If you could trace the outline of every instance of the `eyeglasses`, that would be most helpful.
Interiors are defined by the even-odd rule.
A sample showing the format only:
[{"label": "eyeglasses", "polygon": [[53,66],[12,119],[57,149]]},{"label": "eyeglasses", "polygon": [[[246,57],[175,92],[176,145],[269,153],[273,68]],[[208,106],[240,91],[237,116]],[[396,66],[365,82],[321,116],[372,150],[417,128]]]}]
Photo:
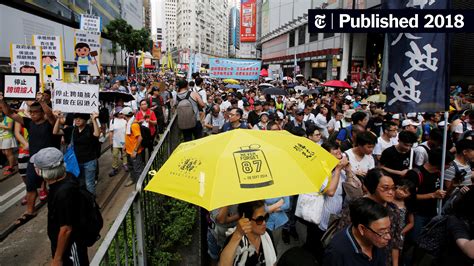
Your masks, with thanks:
[{"label": "eyeglasses", "polygon": [[230,113],[227,115],[230,117],[236,116],[238,114]]},{"label": "eyeglasses", "polygon": [[391,187],[387,186],[381,186],[383,187],[379,187],[382,192],[395,191],[396,189],[396,187],[394,186],[389,186]]},{"label": "eyeglasses", "polygon": [[375,234],[379,237],[386,240],[390,240],[391,236],[391,235],[390,231],[379,233],[375,231],[371,228],[369,226],[365,226],[364,224],[364,227],[368,229],[370,231]]},{"label": "eyeglasses", "polygon": [[249,220],[254,221],[257,225],[261,225],[264,223],[262,222],[267,222],[269,218],[269,214],[267,213],[263,216],[259,216],[255,218],[252,218]]}]

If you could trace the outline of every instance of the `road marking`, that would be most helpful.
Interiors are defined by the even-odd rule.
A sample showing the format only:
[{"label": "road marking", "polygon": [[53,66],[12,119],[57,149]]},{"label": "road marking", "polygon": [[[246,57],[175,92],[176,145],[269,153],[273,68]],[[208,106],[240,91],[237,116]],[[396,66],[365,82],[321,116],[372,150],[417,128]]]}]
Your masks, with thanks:
[{"label": "road marking", "polygon": [[26,195],[26,191],[22,191],[22,192],[10,200],[5,204],[4,205],[0,205],[0,213],[2,213],[9,208],[15,204],[20,200]]},{"label": "road marking", "polygon": [[0,197],[0,203],[6,200],[12,196],[13,195],[18,193],[18,191],[19,191],[25,187],[25,185],[22,181],[19,185],[9,191],[5,194],[1,196]]}]

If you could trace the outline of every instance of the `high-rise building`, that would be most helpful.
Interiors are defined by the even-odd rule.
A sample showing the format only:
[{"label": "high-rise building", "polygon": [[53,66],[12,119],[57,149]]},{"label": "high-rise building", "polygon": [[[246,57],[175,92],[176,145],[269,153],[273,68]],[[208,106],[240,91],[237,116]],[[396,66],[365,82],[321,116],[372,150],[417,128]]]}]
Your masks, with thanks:
[{"label": "high-rise building", "polygon": [[179,0],[165,0],[164,10],[165,26],[164,24],[165,30],[165,49],[169,49],[170,50],[175,47],[176,47],[177,43],[177,29],[176,25],[177,7],[177,1]]},{"label": "high-rise building", "polygon": [[237,50],[240,49],[240,13],[239,9],[235,6],[231,8],[229,19],[229,35],[228,39],[229,45],[229,57],[237,57]]},{"label": "high-rise building", "polygon": [[[203,54],[211,56],[223,57],[227,57],[228,53],[228,16],[230,8],[227,0],[212,0],[206,1],[184,0],[179,0],[177,4],[176,31],[176,45],[179,50],[187,52],[189,51],[196,52],[200,50]],[[206,55],[203,60],[205,64]]]}]

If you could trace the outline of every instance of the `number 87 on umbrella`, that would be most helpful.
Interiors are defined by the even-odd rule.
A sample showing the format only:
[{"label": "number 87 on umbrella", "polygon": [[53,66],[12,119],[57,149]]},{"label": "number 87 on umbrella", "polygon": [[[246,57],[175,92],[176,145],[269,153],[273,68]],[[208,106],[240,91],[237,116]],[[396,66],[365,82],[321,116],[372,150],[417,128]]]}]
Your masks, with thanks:
[{"label": "number 87 on umbrella", "polygon": [[238,175],[241,188],[256,188],[270,186],[274,184],[273,177],[264,152],[260,149],[260,145],[256,144],[253,144],[249,146],[240,147],[240,151],[237,151],[233,153],[234,162]]}]

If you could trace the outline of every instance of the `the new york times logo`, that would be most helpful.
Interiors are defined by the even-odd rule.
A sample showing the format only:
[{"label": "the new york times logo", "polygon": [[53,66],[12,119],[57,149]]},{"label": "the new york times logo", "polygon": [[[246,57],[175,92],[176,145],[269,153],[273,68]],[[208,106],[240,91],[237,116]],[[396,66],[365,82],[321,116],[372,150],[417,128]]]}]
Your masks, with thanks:
[{"label": "the new york times logo", "polygon": [[385,10],[321,10],[309,10],[308,30],[313,33],[324,32],[361,32],[384,32],[388,33],[392,32],[396,33],[419,32],[474,32],[474,10],[427,10],[407,9]]}]

